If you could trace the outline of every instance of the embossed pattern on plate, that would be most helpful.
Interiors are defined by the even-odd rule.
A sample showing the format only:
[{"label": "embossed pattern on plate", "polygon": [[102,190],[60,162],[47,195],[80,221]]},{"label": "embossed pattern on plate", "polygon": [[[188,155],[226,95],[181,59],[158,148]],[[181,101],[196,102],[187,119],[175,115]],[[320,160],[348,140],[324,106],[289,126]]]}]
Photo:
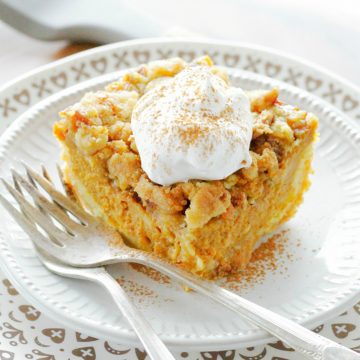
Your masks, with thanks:
[{"label": "embossed pattern on plate", "polygon": [[[281,89],[281,96],[284,100],[316,113],[320,118],[320,129],[321,135],[316,152],[313,185],[296,217],[285,226],[289,231],[289,250],[293,252],[295,260],[287,262],[288,270],[286,276],[279,273],[268,274],[264,282],[243,293],[248,298],[257,302],[301,323],[314,325],[354,302],[360,290],[359,274],[360,261],[353,256],[359,252],[360,188],[360,157],[359,151],[360,137],[351,125],[335,113],[322,101],[304,92],[273,80],[245,72],[230,70],[235,83],[245,88],[261,88],[276,85]],[[13,281],[29,298],[35,306],[62,321],[67,325],[78,328],[91,335],[119,342],[136,341],[133,332],[106,296],[102,296],[94,285],[58,277],[45,270],[36,258],[29,241],[2,208],[1,211],[2,227],[0,231],[0,245],[4,268]],[[221,307],[194,293],[185,293],[176,284],[159,284],[125,266],[112,268],[112,272],[128,277],[153,293],[152,297],[139,297],[135,299],[162,338],[172,345],[207,349],[237,347],[266,341],[267,335]],[[37,168],[42,162],[54,172],[54,163],[59,155],[59,149],[51,134],[51,128],[59,110],[77,100],[85,92],[103,85],[118,75],[110,74],[58,93],[32,109],[17,120],[2,140],[0,150],[0,165],[4,172],[11,166],[19,167],[18,160],[22,160]],[[302,246],[296,247],[300,239]]]},{"label": "embossed pattern on plate", "polygon": [[318,96],[334,106],[335,111],[340,110],[353,119],[360,120],[360,91],[356,86],[317,66],[268,48],[248,44],[204,39],[191,39],[161,38],[159,39],[144,39],[127,41],[98,47],[57,61],[30,72],[0,88],[0,132],[10,125],[14,120],[31,106],[57,92],[91,78],[141,64],[153,60],[179,56],[188,61],[205,54],[210,55],[216,64],[263,75],[288,83]]}]

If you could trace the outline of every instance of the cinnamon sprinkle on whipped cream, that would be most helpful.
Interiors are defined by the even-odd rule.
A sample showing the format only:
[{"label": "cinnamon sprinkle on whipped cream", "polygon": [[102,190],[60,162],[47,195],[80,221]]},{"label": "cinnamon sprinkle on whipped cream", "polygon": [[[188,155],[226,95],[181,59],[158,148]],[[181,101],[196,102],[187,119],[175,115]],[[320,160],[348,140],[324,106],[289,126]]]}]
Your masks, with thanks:
[{"label": "cinnamon sprinkle on whipped cream", "polygon": [[140,156],[142,168],[153,182],[163,185],[168,185],[193,179],[206,180],[218,180],[223,179],[241,168],[250,166],[251,160],[249,149],[252,133],[252,119],[249,100],[242,89],[229,86],[225,81],[211,71],[209,67],[194,64],[186,68],[173,78],[168,78],[147,92],[137,103],[132,114],[131,125],[135,140]]}]

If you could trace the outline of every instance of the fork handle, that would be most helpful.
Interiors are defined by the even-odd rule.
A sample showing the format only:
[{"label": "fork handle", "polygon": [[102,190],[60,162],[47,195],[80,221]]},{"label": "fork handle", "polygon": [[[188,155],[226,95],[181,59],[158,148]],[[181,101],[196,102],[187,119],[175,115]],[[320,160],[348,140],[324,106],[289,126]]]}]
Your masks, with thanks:
[{"label": "fork handle", "polygon": [[241,297],[236,294],[216,285],[215,283],[203,280],[193,275],[150,254],[144,254],[136,256],[135,262],[152,267],[187,285],[191,288],[223,305],[241,315],[246,319],[260,327],[289,345],[307,358],[315,360],[360,360],[360,355],[353,351],[313,332],[286,318]]},{"label": "fork handle", "polygon": [[124,290],[112,276],[107,272],[105,268],[101,268],[105,271],[99,271],[94,279],[98,283],[100,284],[108,290],[117,306],[128,321],[141,341],[150,359],[155,360],[176,360],[155,332],[147,321],[139,311],[133,304]]}]

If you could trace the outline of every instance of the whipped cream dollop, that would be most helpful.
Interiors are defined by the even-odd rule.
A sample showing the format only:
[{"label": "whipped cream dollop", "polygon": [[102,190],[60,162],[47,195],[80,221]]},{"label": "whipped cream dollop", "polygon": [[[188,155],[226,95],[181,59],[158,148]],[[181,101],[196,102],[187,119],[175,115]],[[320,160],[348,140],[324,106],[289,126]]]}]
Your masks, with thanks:
[{"label": "whipped cream dollop", "polygon": [[249,148],[252,135],[252,118],[249,99],[242,89],[229,86],[225,81],[211,72],[211,68],[199,65],[193,65],[186,68],[175,76],[149,90],[136,104],[132,114],[131,125],[140,157],[143,170],[153,182],[163,185],[168,185],[193,179],[206,180],[218,180],[223,179],[243,167],[248,167],[251,163]]}]

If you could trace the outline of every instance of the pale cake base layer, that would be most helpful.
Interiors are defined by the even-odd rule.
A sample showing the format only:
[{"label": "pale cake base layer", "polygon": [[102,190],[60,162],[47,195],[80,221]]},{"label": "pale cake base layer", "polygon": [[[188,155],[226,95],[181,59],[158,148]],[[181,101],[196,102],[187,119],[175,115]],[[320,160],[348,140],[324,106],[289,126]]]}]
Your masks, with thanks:
[{"label": "pale cake base layer", "polygon": [[309,186],[308,178],[311,168],[313,133],[309,133],[285,160],[273,178],[264,184],[263,196],[250,205],[248,201],[242,201],[224,214],[212,219],[202,227],[193,229],[184,226],[183,214],[171,215],[171,221],[167,221],[167,215],[149,211],[149,207],[145,208],[137,196],[129,192],[114,187],[102,162],[95,157],[85,157],[71,141],[65,141],[63,155],[66,166],[65,170],[66,180],[84,204],[92,213],[118,229],[122,234],[129,245],[143,250],[150,251],[202,276],[212,278],[239,271],[244,268],[249,261],[257,241],[264,235],[270,233],[293,215],[302,200],[303,194]]}]

